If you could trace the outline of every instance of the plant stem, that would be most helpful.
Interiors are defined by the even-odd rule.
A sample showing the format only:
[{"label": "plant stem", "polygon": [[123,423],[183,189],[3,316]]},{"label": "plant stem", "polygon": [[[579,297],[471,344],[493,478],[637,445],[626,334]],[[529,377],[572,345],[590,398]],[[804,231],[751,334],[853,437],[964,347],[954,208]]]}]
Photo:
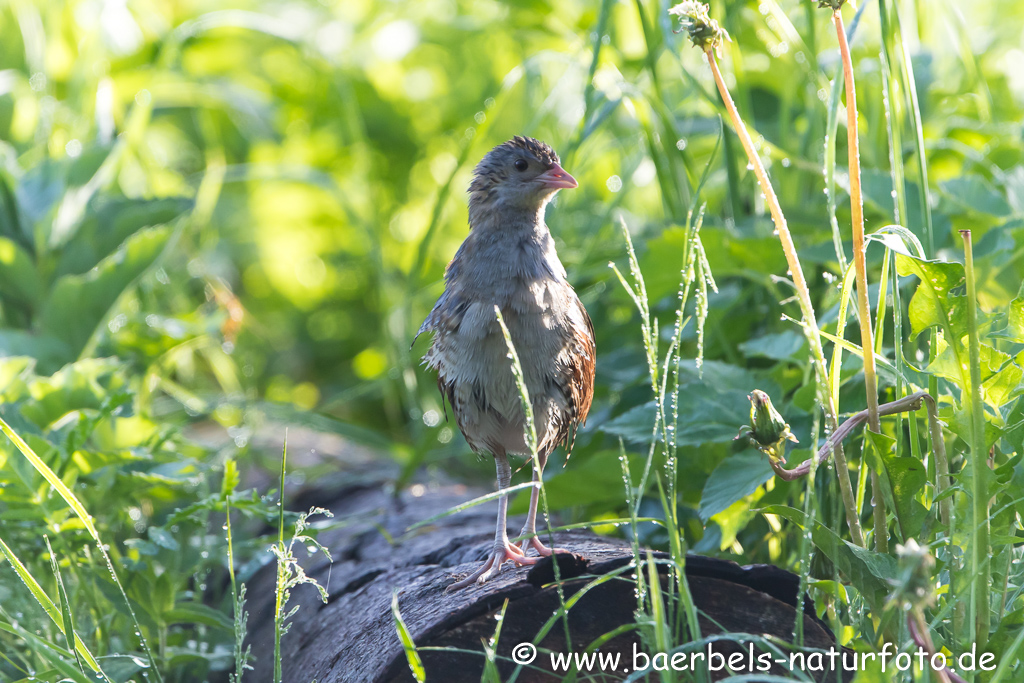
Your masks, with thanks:
[{"label": "plant stem", "polygon": [[[940,496],[951,483],[948,461],[946,453],[942,429],[938,419],[936,403],[932,396],[926,395],[925,399],[926,403],[931,441],[935,459],[936,487],[936,496]],[[942,523],[949,529],[951,520],[951,501],[947,498],[939,502],[939,510]],[[952,538],[952,529],[948,530],[951,538]]]},{"label": "plant stem", "polygon": [[[921,608],[914,608],[907,614],[908,624],[908,629],[914,642],[932,656],[937,652]],[[944,666],[943,668],[934,670],[939,683],[962,683],[964,679],[951,672]]]},{"label": "plant stem", "polygon": [[[864,223],[859,154],[859,141],[855,83],[851,56],[841,12],[835,9],[832,16],[840,48],[845,83],[848,139],[848,163],[849,171],[854,262],[856,275],[858,309],[863,355],[863,363],[868,415],[868,428],[875,433],[880,433],[876,374],[873,349],[871,313],[868,298],[868,287],[865,258]],[[871,475],[876,551],[888,552],[888,541],[885,508],[878,475],[872,468]]]},{"label": "plant stem", "polygon": [[284,514],[283,501],[285,485],[287,448],[287,430],[286,428],[282,452],[279,489],[278,512],[278,545],[282,553],[277,559],[277,577],[275,595],[274,630],[274,683],[281,683],[282,677],[281,642],[284,630],[284,610],[286,585],[288,577],[288,568],[283,559],[286,548],[284,541]]},{"label": "plant stem", "polygon": [[[837,410],[828,387],[828,376],[814,309],[798,255],[784,216],[766,171],[757,154],[749,134],[738,112],[718,67],[713,48],[708,48],[705,53],[721,96],[761,187],[774,222],[779,239],[785,254],[803,317],[803,329],[808,342],[816,372],[819,399],[824,407],[827,424],[827,432],[831,433],[838,429]],[[835,464],[848,524],[853,542],[863,548],[864,541],[851,485],[848,467],[841,443],[836,442],[834,449]]]},{"label": "plant stem", "polygon": [[981,397],[980,347],[978,333],[977,308],[977,296],[973,260],[972,237],[970,230],[961,230],[965,253],[965,270],[967,294],[967,315],[970,370],[970,385],[968,393],[971,424],[971,466],[972,528],[970,534],[971,570],[973,579],[971,607],[973,619],[971,625],[972,635],[971,640],[981,648],[986,644],[989,630],[989,580],[990,572],[989,551],[989,517],[988,513],[989,495],[986,484],[989,479],[983,416],[984,409]]},{"label": "plant stem", "polygon": [[[782,467],[781,462],[770,461],[775,474],[785,481],[792,481],[809,473],[813,462],[821,463],[826,460],[831,450],[836,447],[854,431],[865,423],[869,417],[865,410],[850,417],[827,437],[826,441],[819,449],[816,457],[812,457],[792,470],[787,470]],[[922,401],[927,401],[934,409],[934,402],[926,392],[921,391],[879,406],[879,415],[884,416],[916,411],[921,407]],[[945,460],[944,448],[941,456]]]}]

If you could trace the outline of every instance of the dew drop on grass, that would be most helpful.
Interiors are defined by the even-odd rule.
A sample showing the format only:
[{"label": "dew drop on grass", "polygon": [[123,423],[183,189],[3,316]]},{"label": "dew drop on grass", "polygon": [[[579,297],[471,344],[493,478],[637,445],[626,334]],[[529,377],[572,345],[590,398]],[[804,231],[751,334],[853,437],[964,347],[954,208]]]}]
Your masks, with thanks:
[{"label": "dew drop on grass", "polygon": [[754,168],[753,164],[749,162],[748,161],[747,167],[746,165],[747,170],[753,170]]}]

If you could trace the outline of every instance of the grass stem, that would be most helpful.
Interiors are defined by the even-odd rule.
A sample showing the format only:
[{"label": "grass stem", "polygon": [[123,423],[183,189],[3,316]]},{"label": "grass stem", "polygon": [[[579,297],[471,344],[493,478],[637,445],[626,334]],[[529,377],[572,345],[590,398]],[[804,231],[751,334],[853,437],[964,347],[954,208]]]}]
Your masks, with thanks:
[{"label": "grass stem", "polygon": [[[838,427],[835,404],[828,388],[828,376],[815,313],[797,251],[777,198],[765,169],[756,151],[746,127],[741,119],[719,69],[713,48],[708,47],[704,51],[723,101],[765,196],[765,200],[775,224],[777,234],[785,254],[803,317],[803,328],[808,341],[816,371],[819,397],[825,409],[828,433],[834,432]],[[834,450],[835,464],[848,524],[853,542],[863,548],[864,540],[854,499],[847,462],[840,443],[836,443]]]},{"label": "grass stem", "polygon": [[965,254],[965,269],[967,296],[967,316],[970,376],[969,400],[965,402],[970,412],[971,451],[970,455],[972,512],[970,538],[968,545],[971,554],[972,598],[970,602],[972,641],[980,648],[984,647],[988,639],[989,624],[990,562],[989,532],[990,526],[988,510],[990,495],[986,484],[989,480],[988,455],[985,445],[984,418],[984,407],[981,396],[980,346],[978,332],[976,285],[973,258],[972,235],[970,230],[961,230]]},{"label": "grass stem", "polygon": [[[868,428],[875,433],[880,433],[877,386],[873,349],[871,312],[868,297],[868,285],[865,258],[864,222],[861,183],[858,123],[857,117],[856,90],[851,56],[841,12],[837,9],[833,11],[832,17],[839,44],[845,81],[848,141],[848,155],[854,263],[856,275],[858,309],[863,355],[863,363],[868,416]],[[871,475],[876,551],[888,552],[888,540],[885,509],[878,474],[872,470]]]}]

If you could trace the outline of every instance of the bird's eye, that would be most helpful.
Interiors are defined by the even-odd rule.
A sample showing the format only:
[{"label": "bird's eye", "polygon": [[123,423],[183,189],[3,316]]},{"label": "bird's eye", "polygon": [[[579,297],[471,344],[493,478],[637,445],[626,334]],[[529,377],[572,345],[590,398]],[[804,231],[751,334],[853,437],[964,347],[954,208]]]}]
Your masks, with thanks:
[{"label": "bird's eye", "polygon": [[517,159],[514,164],[517,171],[522,172],[526,171],[528,167],[528,162],[524,159]]}]

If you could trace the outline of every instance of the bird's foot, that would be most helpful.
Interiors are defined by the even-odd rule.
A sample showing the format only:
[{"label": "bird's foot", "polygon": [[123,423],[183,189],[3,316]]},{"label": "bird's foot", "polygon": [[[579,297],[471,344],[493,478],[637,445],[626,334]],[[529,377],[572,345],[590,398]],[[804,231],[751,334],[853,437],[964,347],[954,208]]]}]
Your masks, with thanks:
[{"label": "bird's foot", "polygon": [[[532,535],[522,541],[518,549],[525,555],[527,550],[532,547],[536,549],[540,556],[545,557],[549,557],[553,554],[572,554],[568,550],[557,548],[550,548],[542,543],[538,535]],[[536,534],[536,532],[528,532],[524,530],[523,535],[530,533]]]},{"label": "bird's foot", "polygon": [[481,567],[468,576],[448,586],[446,590],[456,590],[469,586],[475,582],[481,584],[497,575],[500,571],[502,564],[509,560],[518,565],[532,565],[538,562],[540,558],[526,557],[522,550],[506,541],[504,545],[498,545],[493,549],[491,554]]}]

